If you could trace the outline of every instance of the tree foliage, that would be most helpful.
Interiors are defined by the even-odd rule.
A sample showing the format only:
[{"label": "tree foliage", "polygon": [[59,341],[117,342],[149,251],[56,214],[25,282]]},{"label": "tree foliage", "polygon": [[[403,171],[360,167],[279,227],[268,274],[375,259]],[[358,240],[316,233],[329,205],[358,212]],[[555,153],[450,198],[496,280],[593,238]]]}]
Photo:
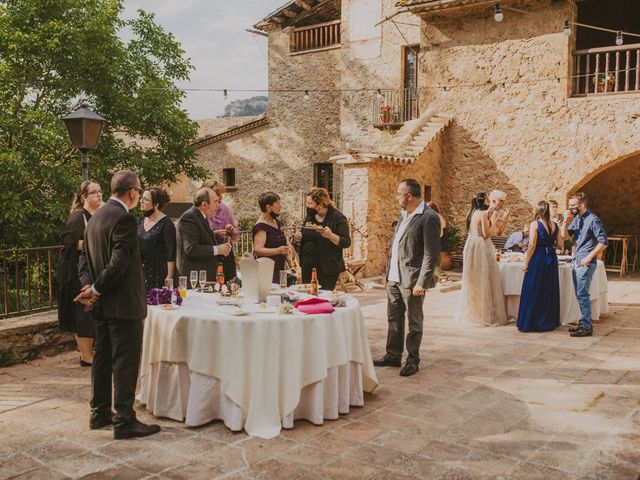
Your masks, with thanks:
[{"label": "tree foliage", "polygon": [[197,135],[197,126],[180,106],[184,93],[175,86],[175,82],[187,80],[193,67],[175,38],[155,23],[153,15],[140,10],[134,19],[122,20],[123,5],[121,0],[0,0],[0,206],[0,245],[38,245],[58,243],[73,193],[81,181],[79,154],[71,145],[61,118],[85,102],[108,121],[96,151],[92,152],[90,163],[90,177],[100,183],[104,191],[108,192],[111,173],[121,168],[128,168],[139,173],[144,186],[174,181],[182,172],[193,178],[202,178],[205,172],[195,164],[195,154],[189,144]]}]

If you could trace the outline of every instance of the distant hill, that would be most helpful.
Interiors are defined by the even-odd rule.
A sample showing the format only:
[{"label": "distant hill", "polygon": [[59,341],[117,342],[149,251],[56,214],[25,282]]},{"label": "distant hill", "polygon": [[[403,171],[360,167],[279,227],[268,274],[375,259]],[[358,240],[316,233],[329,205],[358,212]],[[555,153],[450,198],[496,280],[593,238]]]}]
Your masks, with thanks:
[{"label": "distant hill", "polygon": [[268,98],[265,96],[256,96],[246,99],[234,100],[225,106],[225,111],[222,117],[250,116],[259,115],[267,111],[268,105]]}]

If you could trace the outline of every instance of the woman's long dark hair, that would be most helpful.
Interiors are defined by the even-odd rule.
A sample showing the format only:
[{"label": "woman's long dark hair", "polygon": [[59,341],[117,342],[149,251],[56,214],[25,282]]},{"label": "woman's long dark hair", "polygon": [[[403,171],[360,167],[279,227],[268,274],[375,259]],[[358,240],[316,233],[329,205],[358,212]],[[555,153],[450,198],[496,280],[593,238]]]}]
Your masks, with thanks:
[{"label": "woman's long dark hair", "polygon": [[467,231],[469,230],[472,216],[476,210],[487,210],[489,205],[486,205],[487,194],[484,192],[479,192],[473,195],[471,203],[471,207],[466,218],[466,223]]},{"label": "woman's long dark hair", "polygon": [[536,220],[541,220],[545,225],[550,235],[552,232],[551,228],[550,213],[550,206],[547,201],[541,200],[537,205],[535,211],[535,216]]}]

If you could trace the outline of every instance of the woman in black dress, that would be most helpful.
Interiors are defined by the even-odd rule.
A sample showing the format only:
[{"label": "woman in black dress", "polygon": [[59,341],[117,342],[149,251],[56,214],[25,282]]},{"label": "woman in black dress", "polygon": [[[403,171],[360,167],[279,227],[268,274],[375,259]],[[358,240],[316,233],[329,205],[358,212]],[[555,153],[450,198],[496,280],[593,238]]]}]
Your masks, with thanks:
[{"label": "woman in black dress", "polygon": [[61,330],[74,333],[77,344],[80,351],[80,364],[87,367],[92,365],[93,357],[93,340],[95,336],[94,320],[91,312],[85,312],[83,306],[72,301],[80,292],[80,281],[78,275],[78,265],[79,255],[83,248],[83,238],[86,225],[93,214],[100,206],[102,202],[102,193],[99,184],[88,180],[82,183],[73,200],[70,213],[63,232],[63,250],[61,254],[57,275],[58,281],[58,319]]},{"label": "woman in black dress", "polygon": [[348,221],[344,215],[336,209],[326,189],[322,188],[314,188],[307,195],[307,215],[303,223],[302,232],[296,232],[295,240],[300,243],[300,261],[302,269],[302,279],[304,283],[310,282],[312,269],[316,267],[319,285],[326,290],[333,290],[340,274],[346,270],[343,255],[343,249],[350,247],[351,243]]},{"label": "woman in black dress", "polygon": [[260,195],[258,201],[261,212],[262,212],[252,231],[253,239],[253,249],[256,257],[267,257],[272,259],[275,263],[273,275],[273,283],[279,283],[279,272],[286,269],[285,264],[286,258],[290,251],[290,246],[278,220],[281,210],[280,196],[272,192],[268,192]]},{"label": "woman in black dress", "polygon": [[144,191],[141,200],[141,208],[143,215],[139,222],[138,229],[138,234],[143,263],[144,274],[147,288],[163,288],[166,279],[173,279],[176,255],[176,229],[170,218],[161,212],[165,204],[169,202],[169,196],[165,190],[153,187]]}]

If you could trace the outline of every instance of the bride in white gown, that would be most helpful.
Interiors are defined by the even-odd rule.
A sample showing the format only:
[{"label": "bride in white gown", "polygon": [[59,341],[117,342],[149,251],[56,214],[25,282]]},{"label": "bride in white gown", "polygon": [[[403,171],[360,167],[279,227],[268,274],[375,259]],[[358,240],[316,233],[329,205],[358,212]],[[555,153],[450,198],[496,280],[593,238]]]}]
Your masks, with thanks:
[{"label": "bride in white gown", "polygon": [[456,321],[462,323],[469,323],[487,326],[503,325],[507,323],[505,304],[495,249],[491,241],[489,220],[493,212],[488,206],[488,199],[485,193],[478,193],[473,196],[471,210],[467,218],[468,236],[464,249],[463,258],[463,268],[461,298],[456,316]]}]

